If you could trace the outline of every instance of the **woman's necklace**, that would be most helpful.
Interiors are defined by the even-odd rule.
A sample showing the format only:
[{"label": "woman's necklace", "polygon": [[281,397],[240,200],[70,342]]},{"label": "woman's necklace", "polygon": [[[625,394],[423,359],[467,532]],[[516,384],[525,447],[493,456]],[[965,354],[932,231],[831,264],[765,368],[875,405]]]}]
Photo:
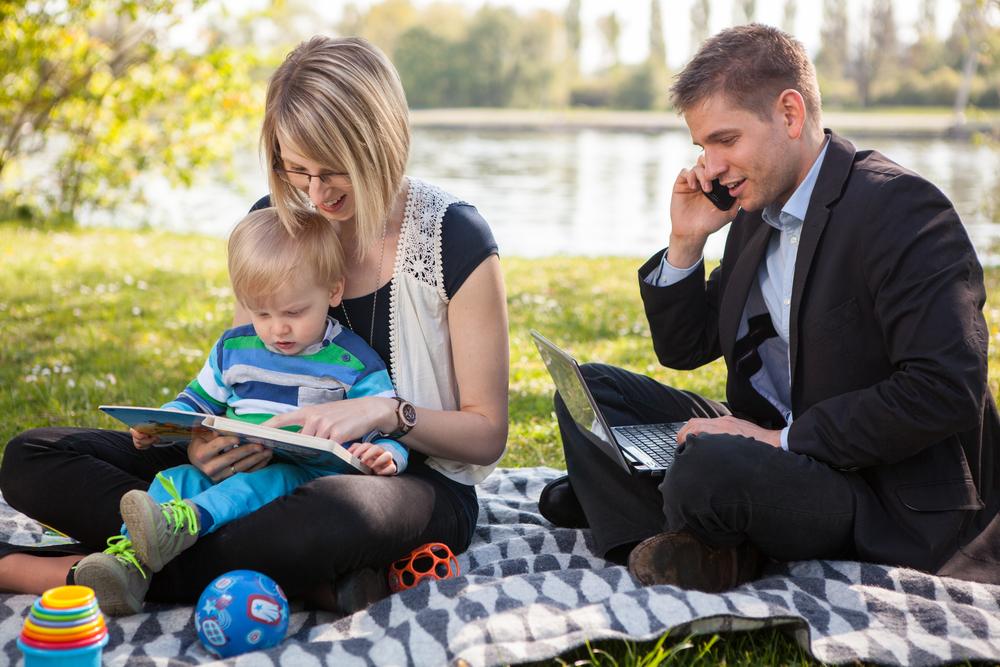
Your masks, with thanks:
[{"label": "woman's necklace", "polygon": [[[378,272],[375,283],[375,288],[373,296],[373,303],[369,346],[373,347],[375,317],[377,301],[377,297],[380,285],[381,271],[383,263],[384,253],[387,231],[388,215],[384,222],[384,224]],[[347,313],[346,304],[342,302],[342,309],[349,329],[353,332],[356,332]]]}]

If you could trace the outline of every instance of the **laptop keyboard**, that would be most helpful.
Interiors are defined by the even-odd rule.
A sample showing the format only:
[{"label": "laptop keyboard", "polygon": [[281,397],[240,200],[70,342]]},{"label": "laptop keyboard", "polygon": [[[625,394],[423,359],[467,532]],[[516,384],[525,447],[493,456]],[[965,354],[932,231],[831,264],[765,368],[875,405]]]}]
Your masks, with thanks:
[{"label": "laptop keyboard", "polygon": [[[671,425],[648,425],[620,426],[614,429],[616,434],[622,437],[637,448],[641,450],[655,462],[664,468],[669,466],[673,461],[676,450],[676,437],[678,429]],[[672,437],[672,441],[667,440]]]}]

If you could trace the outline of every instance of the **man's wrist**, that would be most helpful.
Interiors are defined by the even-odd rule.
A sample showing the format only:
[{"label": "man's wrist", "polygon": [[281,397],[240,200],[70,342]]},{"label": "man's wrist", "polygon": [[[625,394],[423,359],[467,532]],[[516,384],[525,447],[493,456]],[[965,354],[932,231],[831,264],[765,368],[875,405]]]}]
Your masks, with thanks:
[{"label": "man's wrist", "polygon": [[695,266],[700,262],[703,255],[706,239],[699,243],[686,242],[678,239],[671,235],[665,259],[670,266],[680,270],[687,270]]}]

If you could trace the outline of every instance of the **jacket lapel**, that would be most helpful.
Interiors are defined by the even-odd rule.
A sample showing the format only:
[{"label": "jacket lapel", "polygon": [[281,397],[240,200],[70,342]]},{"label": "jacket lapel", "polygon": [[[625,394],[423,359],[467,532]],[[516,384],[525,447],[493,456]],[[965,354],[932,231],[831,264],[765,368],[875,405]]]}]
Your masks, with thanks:
[{"label": "jacket lapel", "polygon": [[855,148],[850,142],[841,138],[830,130],[826,130],[830,137],[830,143],[814,189],[812,194],[801,234],[795,265],[790,313],[789,349],[791,377],[794,383],[796,368],[798,337],[798,320],[801,301],[814,257],[829,217],[831,207],[841,196],[855,156]]},{"label": "jacket lapel", "polygon": [[726,360],[732,360],[736,338],[751,285],[755,281],[758,268],[764,259],[772,227],[763,222],[759,212],[755,213],[741,212],[740,218],[732,224],[748,225],[756,221],[757,227],[738,258],[729,277],[728,288],[723,290],[723,297],[720,306],[720,341],[723,346],[723,352]]}]

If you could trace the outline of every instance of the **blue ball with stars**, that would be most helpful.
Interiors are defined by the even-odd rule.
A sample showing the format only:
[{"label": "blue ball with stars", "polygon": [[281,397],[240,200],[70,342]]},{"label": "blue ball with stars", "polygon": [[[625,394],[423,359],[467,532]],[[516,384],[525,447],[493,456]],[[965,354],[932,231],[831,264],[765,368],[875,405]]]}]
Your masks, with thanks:
[{"label": "blue ball with stars", "polygon": [[200,640],[207,650],[217,658],[227,658],[258,650],[272,648],[283,642],[289,623],[289,608],[286,595],[273,579],[260,573],[248,570],[237,570],[222,575],[214,580],[201,594],[195,613],[196,630]]}]

